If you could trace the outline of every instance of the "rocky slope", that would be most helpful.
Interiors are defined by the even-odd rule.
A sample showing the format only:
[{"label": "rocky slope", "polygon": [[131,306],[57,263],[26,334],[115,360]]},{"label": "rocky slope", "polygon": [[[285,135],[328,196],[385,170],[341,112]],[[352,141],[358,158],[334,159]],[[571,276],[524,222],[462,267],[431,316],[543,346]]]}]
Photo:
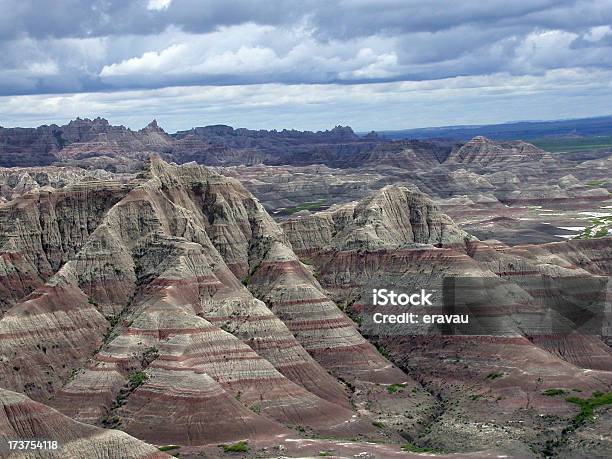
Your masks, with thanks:
[{"label": "rocky slope", "polygon": [[460,147],[455,149],[449,156],[447,160],[449,164],[461,164],[478,165],[484,167],[493,166],[497,166],[501,163],[520,163],[545,160],[552,160],[551,155],[526,142],[496,142],[478,135]]},{"label": "rocky slope", "polygon": [[[5,457],[15,457],[32,458],[44,456],[53,458],[82,457],[101,459],[112,457],[159,459],[172,457],[154,447],[117,430],[107,430],[77,422],[49,407],[41,403],[35,402],[22,394],[6,390],[0,388],[0,403],[2,410],[0,417],[0,439]],[[8,455],[6,440],[30,439],[56,441],[58,446],[57,450],[52,450],[41,452],[14,452]]]},{"label": "rocky slope", "polygon": [[123,126],[111,126],[106,119],[98,118],[92,120],[78,118],[65,125],[59,126],[54,124],[41,126],[37,128],[0,128],[0,166],[27,166],[46,165],[58,160],[63,160],[93,156],[110,157],[122,155],[144,159],[147,153],[162,151],[168,147],[169,138],[157,125],[155,121],[142,130],[135,132]]},{"label": "rocky slope", "polygon": [[[527,458],[545,450],[548,442],[560,441],[557,451],[574,441],[596,442],[593,432],[581,428],[571,435],[563,432],[575,414],[576,406],[544,393],[548,389],[575,390],[584,397],[610,390],[612,354],[605,339],[546,336],[538,324],[543,315],[558,325],[573,321],[572,309],[553,308],[590,292],[570,281],[610,275],[610,239],[515,247],[492,241],[481,242],[465,232],[427,196],[413,187],[387,186],[357,202],[336,206],[322,212],[296,214],[279,225],[240,182],[193,163],[175,165],[153,155],[138,174],[127,175],[66,169],[24,169],[0,172],[6,202],[0,205],[0,305],[0,386],[9,393],[6,403],[36,407],[24,415],[25,425],[39,413],[79,426],[78,441],[100,432],[140,442],[116,447],[120,456],[127,447],[147,453],[148,444],[181,446],[181,456],[225,453],[218,445],[246,441],[264,458],[282,455],[291,443],[291,455],[326,450],[391,458],[419,448],[480,458],[503,453]],[[373,284],[437,289],[449,278],[485,279],[473,299],[494,331],[484,336],[446,336],[434,327],[401,336],[375,335],[360,322],[365,304],[364,289]]]},{"label": "rocky slope", "polygon": [[339,251],[354,250],[395,250],[421,244],[434,244],[439,246],[453,244],[463,244],[468,235],[457,227],[451,219],[439,211],[432,200],[417,190],[394,186],[387,186],[374,194],[360,201],[333,208],[327,211],[305,216],[297,216],[284,223],[283,227],[296,250],[305,251],[332,248]]},{"label": "rocky slope", "polygon": [[[195,446],[247,438],[269,440],[294,428],[306,433],[347,438],[399,438],[372,425],[367,413],[357,414],[350,403],[351,394],[346,385],[408,383],[412,380],[382,357],[357,331],[353,323],[331,301],[306,266],[298,260],[280,227],[239,183],[196,165],[172,166],[154,157],[140,177],[122,186],[110,182],[81,183],[58,189],[34,189],[2,206],[3,276],[5,313],[0,323],[1,373],[4,387],[44,401],[76,420],[105,427],[117,427],[145,441]],[[404,404],[413,407],[429,397],[424,393]]]},{"label": "rocky slope", "polygon": [[[579,429],[576,437],[567,433],[575,409],[564,400],[563,394],[610,390],[612,382],[612,352],[609,347],[609,292],[605,287],[605,277],[610,275],[609,262],[612,239],[511,247],[498,242],[480,242],[467,236],[452,222],[447,224],[448,239],[439,245],[440,224],[447,219],[423,194],[401,188],[389,187],[358,203],[308,215],[297,215],[283,222],[283,228],[302,259],[312,263],[320,282],[361,326],[361,330],[389,353],[396,362],[436,399],[433,418],[413,440],[440,450],[468,451],[493,445],[521,457],[530,457],[550,450],[557,453],[579,436],[583,444],[577,457],[587,457],[590,451],[609,451],[610,442],[595,447],[597,435],[587,428]],[[446,279],[468,279],[466,300],[482,328],[473,336],[446,336],[437,328],[372,328],[368,321],[371,287],[385,287],[404,292],[424,287],[444,293]],[[550,331],[578,327],[582,316],[572,316],[572,305],[594,294],[608,310],[599,314],[599,335]],[[419,314],[441,312],[435,302],[434,307],[409,309]],[[361,241],[356,246],[345,241]],[[592,281],[600,287],[594,291]],[[607,428],[600,424],[595,430]]]},{"label": "rocky slope", "polygon": [[113,181],[124,183],[130,181],[134,177],[130,174],[116,174],[100,169],[88,170],[76,167],[57,167],[50,166],[46,167],[26,168],[0,168],[0,199],[6,200],[10,200],[29,192],[33,192],[45,187],[52,189],[56,189],[68,187],[85,182],[89,185],[93,185],[97,182],[104,181],[108,182]]}]

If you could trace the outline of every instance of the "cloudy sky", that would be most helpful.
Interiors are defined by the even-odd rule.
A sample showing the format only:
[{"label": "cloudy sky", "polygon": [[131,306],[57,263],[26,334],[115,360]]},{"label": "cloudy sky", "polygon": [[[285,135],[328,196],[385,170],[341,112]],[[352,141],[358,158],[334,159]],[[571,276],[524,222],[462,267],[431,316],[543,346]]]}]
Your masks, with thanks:
[{"label": "cloudy sky", "polygon": [[31,126],[83,117],[105,116],[113,123],[139,128],[155,117],[169,131],[216,123],[253,128],[322,129],[346,123],[361,131],[459,124],[480,124],[517,120],[570,118],[612,114],[612,0],[336,0],[132,0],[0,0],[0,126]]}]

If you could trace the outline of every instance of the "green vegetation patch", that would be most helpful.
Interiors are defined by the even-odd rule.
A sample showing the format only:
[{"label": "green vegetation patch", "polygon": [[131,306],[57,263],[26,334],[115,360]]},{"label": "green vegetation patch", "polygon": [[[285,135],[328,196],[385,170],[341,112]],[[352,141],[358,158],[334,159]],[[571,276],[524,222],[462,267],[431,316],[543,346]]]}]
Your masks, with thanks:
[{"label": "green vegetation patch", "polygon": [[101,420],[102,425],[107,428],[115,428],[123,422],[120,417],[116,415],[116,411],[124,405],[128,396],[148,379],[149,375],[143,371],[136,371],[130,375],[129,379],[126,385],[120,389],[109,411]]},{"label": "green vegetation patch", "polygon": [[591,137],[580,137],[570,138],[572,137],[543,138],[530,140],[530,143],[548,152],[569,152],[587,150],[594,150],[612,147],[612,136],[593,136]]},{"label": "green vegetation patch", "polygon": [[490,372],[486,377],[486,379],[493,380],[500,378],[504,376],[504,374],[499,372]]},{"label": "green vegetation patch", "polygon": [[376,343],[375,342],[375,346],[378,352],[384,357],[388,360],[391,360],[391,356],[387,350],[385,349],[380,345]]},{"label": "green vegetation patch", "polygon": [[318,210],[326,205],[326,199],[320,199],[316,201],[305,202],[289,208],[284,209],[278,213],[285,215],[290,215],[298,212],[304,210]]},{"label": "green vegetation patch", "polygon": [[321,456],[325,457],[326,456],[333,456],[333,452],[329,451],[319,451],[318,455]]},{"label": "green vegetation patch", "polygon": [[69,375],[69,380],[71,381],[75,379],[78,374],[85,371],[83,368],[72,368]]},{"label": "green vegetation patch", "polygon": [[143,367],[147,367],[150,363],[159,357],[159,350],[154,346],[153,346],[146,348],[142,355],[141,362],[141,363]]},{"label": "green vegetation patch", "polygon": [[612,404],[612,392],[605,393],[599,392],[594,392],[592,396],[588,398],[570,397],[566,398],[567,402],[579,405],[581,409],[580,413],[576,416],[572,422],[573,426],[577,427],[593,419],[593,414],[594,408],[601,406]]},{"label": "green vegetation patch", "polygon": [[179,449],[182,447],[178,445],[167,445],[165,446],[161,446],[157,449],[160,451],[169,451]]},{"label": "green vegetation patch", "polygon": [[562,389],[556,388],[553,388],[542,391],[544,392],[541,393],[546,396],[552,397],[566,394],[566,391]]},{"label": "green vegetation patch", "polygon": [[115,415],[106,415],[101,418],[101,424],[106,428],[117,428],[122,422],[120,417]]},{"label": "green vegetation patch", "polygon": [[606,183],[606,180],[600,179],[602,180],[590,180],[584,183],[588,187],[596,188],[600,187]]},{"label": "green vegetation patch", "polygon": [[131,374],[129,380],[130,389],[134,390],[135,389],[144,383],[149,377],[144,371],[138,371]]},{"label": "green vegetation patch", "polygon": [[341,383],[345,384],[348,390],[352,392],[355,392],[356,388],[355,387],[351,382],[346,380],[341,377],[338,377],[338,379]]},{"label": "green vegetation patch", "polygon": [[239,441],[239,442],[229,445],[224,444],[220,445],[223,448],[224,452],[230,452],[245,453],[250,451],[250,448],[247,441]]},{"label": "green vegetation patch", "polygon": [[570,434],[583,425],[593,419],[593,412],[596,407],[612,404],[612,392],[604,393],[595,391],[590,398],[581,398],[573,396],[566,398],[567,402],[575,404],[580,407],[580,411],[567,427],[563,429],[560,436],[556,438],[547,440],[541,454],[545,457],[556,457],[555,451],[559,448],[567,445]]},{"label": "green vegetation patch", "polygon": [[405,444],[401,446],[402,451],[420,453],[426,453],[433,452],[435,451],[431,448],[427,447],[420,447],[410,442],[406,442]]},{"label": "green vegetation patch", "polygon": [[605,216],[599,217],[592,220],[590,226],[584,229],[582,233],[574,238],[576,239],[590,239],[609,236],[610,232],[610,228],[612,228],[612,216]]},{"label": "green vegetation patch", "polygon": [[406,386],[406,384],[401,383],[398,383],[394,384],[390,384],[387,388],[388,393],[393,394],[394,394],[403,390]]},{"label": "green vegetation patch", "polygon": [[376,427],[381,429],[385,428],[385,424],[382,422],[378,421],[374,421],[373,423],[372,421],[372,425]]},{"label": "green vegetation patch", "polygon": [[[118,333],[114,330],[118,324],[120,319],[119,314],[114,316],[105,316],[106,320],[109,322],[109,326],[103,337],[104,344],[110,342]],[[94,302],[90,304],[95,304]]]}]

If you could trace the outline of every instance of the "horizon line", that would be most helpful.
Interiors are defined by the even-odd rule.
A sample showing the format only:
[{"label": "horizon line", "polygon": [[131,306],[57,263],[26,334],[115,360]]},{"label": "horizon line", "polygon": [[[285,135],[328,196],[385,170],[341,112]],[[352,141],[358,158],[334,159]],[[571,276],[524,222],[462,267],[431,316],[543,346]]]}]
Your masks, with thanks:
[{"label": "horizon line", "polygon": [[0,124],[0,129],[34,129],[54,126],[61,127],[75,121],[86,121],[105,120],[110,126],[117,127],[122,127],[134,132],[142,130],[154,123],[168,134],[171,135],[187,131],[194,129],[219,126],[229,127],[235,130],[277,132],[290,131],[318,133],[329,132],[337,128],[349,128],[357,135],[366,135],[373,132],[379,133],[443,129],[450,129],[455,128],[460,129],[479,128],[517,124],[553,123],[558,122],[593,120],[599,119],[612,118],[611,114],[584,117],[574,118],[540,119],[522,120],[512,120],[495,123],[484,123],[428,126],[416,127],[395,128],[380,130],[373,129],[369,130],[360,130],[356,131],[349,125],[343,125],[339,124],[324,130],[315,130],[292,128],[255,129],[242,126],[234,126],[222,123],[216,124],[206,124],[194,126],[184,129],[179,129],[173,132],[165,131],[157,122],[157,118],[153,117],[149,123],[140,128],[134,128],[121,124],[113,124],[110,119],[100,115],[93,118],[77,116],[71,119],[64,124],[58,124],[55,122],[40,124],[36,126],[7,126]]}]

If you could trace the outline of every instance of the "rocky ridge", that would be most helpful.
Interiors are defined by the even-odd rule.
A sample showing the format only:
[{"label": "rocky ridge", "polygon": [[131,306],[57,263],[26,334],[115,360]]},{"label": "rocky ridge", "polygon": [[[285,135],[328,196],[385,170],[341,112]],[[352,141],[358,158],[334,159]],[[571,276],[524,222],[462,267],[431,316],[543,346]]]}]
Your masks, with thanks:
[{"label": "rocky ridge", "polygon": [[[11,200],[0,205],[0,270],[3,317],[0,321],[0,372],[5,390],[22,392],[46,405],[34,405],[34,411],[53,408],[80,423],[116,429],[153,444],[178,444],[196,453],[243,439],[266,448],[283,439],[326,437],[349,439],[348,446],[367,449],[365,439],[390,445],[380,457],[395,457],[406,438],[417,447],[480,456],[485,449],[526,458],[544,449],[547,441],[556,439],[574,415],[575,406],[543,394],[546,389],[581,390],[583,396],[610,389],[610,350],[606,342],[596,337],[571,341],[542,336],[530,321],[507,336],[454,337],[431,333],[395,338],[367,336],[379,346],[378,350],[358,331],[364,285],[396,282],[404,287],[424,281],[430,289],[449,277],[471,276],[492,281],[477,301],[501,301],[513,318],[535,317],[560,295],[569,297],[577,292],[554,284],[541,294],[546,279],[577,279],[609,275],[610,239],[515,247],[492,241],[481,242],[463,231],[428,197],[414,187],[387,186],[357,202],[306,215],[296,214],[279,225],[238,181],[193,163],[178,166],[153,155],[137,176],[94,176],[69,170],[65,179],[52,168],[47,175],[48,186],[9,187]],[[26,176],[35,181],[41,171],[19,170],[5,182],[16,183]],[[589,441],[596,441],[587,429],[578,431]],[[541,421],[539,413],[555,417]]]},{"label": "rocky ridge", "polygon": [[[175,166],[154,157],[141,175],[127,186],[105,188],[39,190],[21,196],[3,206],[2,234],[13,232],[3,245],[3,285],[14,286],[7,291],[4,316],[0,322],[1,373],[4,387],[47,402],[64,414],[82,422],[121,429],[148,442],[198,445],[244,438],[267,438],[297,427],[307,432],[344,437],[380,438],[381,432],[352,410],[345,384],[388,384],[411,379],[383,358],[357,331],[352,321],[329,299],[308,268],[298,260],[280,227],[239,183],[196,165]],[[24,226],[9,225],[16,220],[24,222]],[[221,414],[217,423],[208,422]]]},{"label": "rocky ridge", "polygon": [[522,163],[532,161],[548,160],[552,161],[553,159],[551,155],[529,143],[521,141],[511,142],[496,142],[478,135],[460,147],[455,149],[448,157],[448,164],[476,164],[480,166],[488,166],[497,165],[500,163]]},{"label": "rocky ridge", "polygon": [[437,245],[462,244],[471,237],[455,225],[449,217],[440,212],[432,200],[418,190],[395,186],[387,186],[360,201],[334,207],[328,210],[311,215],[293,217],[283,224],[283,228],[291,240],[293,247],[300,251],[316,250],[325,247],[332,247],[336,250],[376,250],[380,249],[395,250],[417,245]]},{"label": "rocky ridge", "polygon": [[[283,227],[300,258],[313,264],[318,279],[336,302],[343,305],[357,323],[366,322],[363,312],[373,285],[403,291],[424,286],[442,292],[445,279],[469,277],[478,281],[479,290],[471,289],[469,299],[472,308],[480,308],[479,318],[489,331],[475,336],[446,336],[434,328],[421,328],[415,334],[377,335],[368,327],[360,329],[384,350],[434,397],[436,417],[414,441],[442,450],[468,451],[493,444],[520,457],[530,457],[558,442],[573,441],[564,437],[573,408],[562,398],[556,400],[549,394],[572,392],[609,391],[612,380],[612,353],[609,347],[609,328],[603,327],[600,336],[542,332],[539,325],[544,315],[562,329],[573,318],[557,306],[592,293],[599,294],[608,305],[610,290],[589,291],[589,282],[610,276],[610,238],[539,245],[510,247],[497,241],[480,241],[464,235],[453,222],[446,246],[424,238],[417,244],[414,228],[431,228],[426,234],[439,234],[439,222],[445,220],[435,206],[428,207],[428,212],[414,212],[429,201],[417,192],[391,186],[360,202],[308,215],[296,215],[283,222]],[[413,204],[394,207],[387,199],[395,194],[412,196]],[[353,211],[362,205],[378,218],[355,218]],[[596,441],[587,431],[580,430],[584,444]],[[605,442],[592,451],[609,451],[612,444]],[[544,426],[535,413],[547,413],[548,423]],[[342,243],[348,240],[369,241],[358,245]],[[427,313],[427,308],[412,308],[410,312]],[[609,319],[609,312],[601,318],[604,325]]]}]

